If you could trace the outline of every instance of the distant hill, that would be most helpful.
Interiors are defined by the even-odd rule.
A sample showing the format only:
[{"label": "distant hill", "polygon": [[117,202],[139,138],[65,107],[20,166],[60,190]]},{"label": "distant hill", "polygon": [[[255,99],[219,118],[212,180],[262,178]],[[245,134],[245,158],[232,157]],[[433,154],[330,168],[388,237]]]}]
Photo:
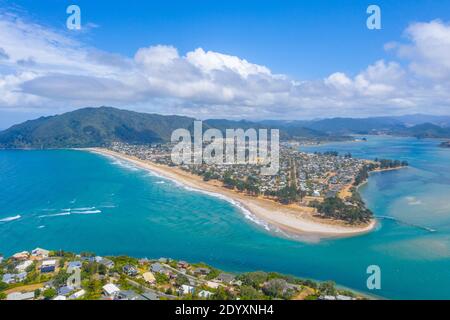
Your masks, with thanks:
[{"label": "distant hill", "polygon": [[[166,116],[155,114],[140,113],[108,107],[101,107],[97,108],[86,108],[50,117],[43,117],[16,125],[0,133],[0,148],[54,148],[103,146],[115,141],[136,144],[160,143],[169,141],[173,131],[179,128],[193,130],[194,118],[178,116]],[[254,122],[212,119],[203,121],[203,129],[216,128],[220,130],[239,128],[245,129],[252,128],[258,129],[263,128],[271,129],[276,127]],[[282,140],[298,138],[310,138],[332,139],[328,135],[311,129],[299,127],[291,127],[287,128],[280,128],[280,136]]]},{"label": "distant hill", "polygon": [[55,116],[39,118],[16,125],[0,133],[0,145],[4,148],[48,148],[101,146],[114,141],[120,141],[132,143],[156,143],[170,140],[171,132],[178,128],[191,128],[195,119],[178,116],[165,116],[141,113],[107,107],[85,108]]},{"label": "distant hill", "polygon": [[[180,116],[167,116],[155,114],[141,113],[109,107],[86,108],[50,117],[44,117],[19,124],[0,132],[0,148],[57,148],[105,146],[114,141],[136,144],[160,143],[169,141],[173,131],[179,128],[185,128],[192,132],[195,118]],[[317,120],[295,120],[235,121],[223,119],[210,119],[203,122],[203,129],[216,128],[222,131],[239,128],[246,129],[280,129],[280,140],[309,140],[332,141],[351,139],[350,134],[391,134],[403,136],[412,136],[420,138],[450,138],[450,126],[445,126],[446,117],[434,116],[413,115],[398,117],[352,118],[337,118]],[[421,121],[420,119],[433,120],[443,125],[429,122],[410,125]]]}]

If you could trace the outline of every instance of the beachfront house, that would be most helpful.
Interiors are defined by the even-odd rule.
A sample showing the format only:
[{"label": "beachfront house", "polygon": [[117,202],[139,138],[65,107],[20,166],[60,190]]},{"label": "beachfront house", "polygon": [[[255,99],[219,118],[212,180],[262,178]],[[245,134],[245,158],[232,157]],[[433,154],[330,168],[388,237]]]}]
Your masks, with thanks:
[{"label": "beachfront house", "polygon": [[194,274],[199,275],[207,275],[212,271],[208,268],[202,267],[200,267],[193,270],[193,272]]},{"label": "beachfront house", "polygon": [[39,248],[35,248],[37,249],[32,250],[32,256],[38,259],[45,259],[49,257],[50,251],[45,249]]},{"label": "beachfront house", "polygon": [[44,261],[43,261],[40,269],[41,273],[50,273],[55,271],[56,267],[57,260],[46,260]]},{"label": "beachfront house", "polygon": [[11,257],[15,260],[19,261],[23,260],[27,260],[28,259],[30,255],[28,251],[24,251],[16,253]]},{"label": "beachfront house", "polygon": [[218,281],[226,283],[231,283],[235,278],[235,276],[231,274],[226,273],[222,273],[218,275],[216,279]]},{"label": "beachfront house", "polygon": [[107,268],[110,269],[114,267],[114,262],[111,260],[106,258],[102,258],[97,261],[98,263],[103,265]]}]

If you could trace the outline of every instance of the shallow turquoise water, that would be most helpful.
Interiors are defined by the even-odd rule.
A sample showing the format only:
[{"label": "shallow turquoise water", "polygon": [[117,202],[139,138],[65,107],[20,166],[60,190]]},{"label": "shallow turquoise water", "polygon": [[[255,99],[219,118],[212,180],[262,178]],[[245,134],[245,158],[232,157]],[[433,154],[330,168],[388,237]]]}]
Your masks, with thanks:
[{"label": "shallow turquoise water", "polygon": [[[382,157],[408,160],[412,167],[401,170],[374,174],[361,191],[370,208],[378,215],[395,217],[403,223],[383,219],[379,228],[370,234],[348,239],[313,241],[298,241],[277,236],[247,219],[239,210],[224,200],[187,190],[171,182],[112,159],[80,151],[0,151],[0,252],[8,255],[20,250],[30,250],[37,246],[75,251],[92,251],[102,255],[126,254],[141,257],[170,257],[194,261],[203,261],[230,271],[258,270],[277,271],[322,280],[330,279],[349,287],[390,298],[450,298],[450,150],[437,148],[438,141],[385,137],[370,137],[367,143],[340,143],[308,148],[308,151],[325,150],[351,151],[354,156],[369,158]],[[382,290],[370,291],[366,288],[366,267],[373,264],[380,265],[382,273]],[[432,233],[405,223],[429,227],[438,230]]]}]

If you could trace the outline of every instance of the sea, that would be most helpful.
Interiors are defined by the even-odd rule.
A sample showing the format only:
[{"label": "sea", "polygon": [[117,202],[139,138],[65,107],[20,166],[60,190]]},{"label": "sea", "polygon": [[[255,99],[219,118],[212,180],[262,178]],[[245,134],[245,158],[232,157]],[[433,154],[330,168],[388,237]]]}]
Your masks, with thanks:
[{"label": "sea", "polygon": [[[269,227],[225,199],[193,190],[139,168],[125,161],[84,151],[70,150],[0,150],[0,253],[7,256],[19,251],[40,247],[53,250],[59,249],[76,252],[91,252],[101,255],[126,255],[151,258],[167,257],[195,262],[203,262],[230,272],[239,272],[260,270],[278,272],[321,281],[331,280],[342,286],[375,296],[390,299],[450,299],[450,149],[440,148],[438,140],[385,136],[367,136],[366,142],[341,142],[299,148],[305,152],[337,151],[343,154],[349,152],[355,157],[368,159],[381,158],[405,160],[411,165],[407,168],[371,174],[368,182],[359,189],[367,205],[378,218],[379,223],[373,232],[355,237],[336,239],[321,239],[313,237],[296,238]],[[368,268],[374,265],[380,268],[380,289],[368,289]]]}]

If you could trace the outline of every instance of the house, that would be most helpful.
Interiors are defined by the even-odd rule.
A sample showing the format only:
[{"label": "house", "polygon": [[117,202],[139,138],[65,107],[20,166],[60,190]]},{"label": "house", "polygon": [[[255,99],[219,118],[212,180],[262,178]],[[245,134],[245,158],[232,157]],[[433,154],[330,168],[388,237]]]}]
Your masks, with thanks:
[{"label": "house", "polygon": [[19,272],[23,272],[34,263],[33,262],[32,260],[26,260],[24,261],[15,267],[15,269]]},{"label": "house", "polygon": [[194,274],[201,275],[206,275],[210,273],[212,271],[208,268],[202,267],[198,267],[200,268],[197,268],[193,270]]},{"label": "house", "polygon": [[143,276],[144,280],[148,283],[152,284],[156,282],[156,278],[155,277],[153,274],[154,273],[149,272],[145,272],[142,276]]},{"label": "house", "polygon": [[56,265],[57,261],[55,260],[46,260],[44,261],[43,261],[40,269],[41,271],[41,273],[47,273],[54,272],[56,268]]},{"label": "house", "polygon": [[63,300],[67,300],[67,298],[65,296],[59,295],[54,298],[52,299],[55,300],[62,301]]},{"label": "house", "polygon": [[130,276],[134,276],[133,277],[137,275],[138,273],[137,269],[134,266],[130,265],[125,265],[123,268],[123,272]]},{"label": "house", "polygon": [[212,292],[204,290],[203,290],[199,292],[198,296],[202,298],[206,298],[206,299],[210,298],[213,294]]},{"label": "house", "polygon": [[184,268],[185,269],[189,267],[189,264],[185,261],[179,261],[177,265],[179,269],[180,268]]},{"label": "house", "polygon": [[69,294],[73,291],[74,291],[74,288],[69,286],[63,286],[58,289],[58,295],[65,296]]},{"label": "house", "polygon": [[179,290],[179,293],[182,295],[193,294],[195,289],[193,286],[186,285],[182,285]]},{"label": "house", "polygon": [[34,299],[34,292],[28,292],[24,293],[18,292],[14,292],[7,295],[7,300],[30,300]]},{"label": "house", "polygon": [[150,291],[148,291],[144,293],[140,296],[142,296],[144,300],[159,300],[159,296],[157,294]]},{"label": "house", "polygon": [[346,301],[353,300],[357,300],[354,298],[349,296],[341,295],[337,295],[336,298],[336,300]]},{"label": "house", "polygon": [[124,290],[126,291],[122,291],[118,292],[115,299],[118,300],[145,300],[144,298],[135,292],[131,290]]},{"label": "house", "polygon": [[165,269],[163,265],[159,263],[155,263],[150,266],[150,270],[154,273],[162,273]]},{"label": "house", "polygon": [[98,263],[103,265],[107,268],[110,269],[114,267],[114,262],[109,259],[105,258],[103,258],[96,262],[98,262]]},{"label": "house", "polygon": [[27,272],[22,272],[15,275],[15,277],[17,282],[21,282],[25,280],[27,276]]},{"label": "house", "polygon": [[216,282],[211,281],[207,281],[206,284],[206,286],[210,287],[208,288],[217,289],[220,285],[220,284]]},{"label": "house", "polygon": [[149,259],[145,258],[141,258],[143,259],[139,259],[138,262],[140,265],[144,265],[148,263],[149,261]]},{"label": "house", "polygon": [[102,287],[104,295],[109,297],[113,297],[121,291],[117,286],[111,283],[110,283],[108,284],[107,284]]},{"label": "house", "polygon": [[28,259],[30,255],[28,251],[24,251],[16,253],[11,257],[15,260],[24,260]]},{"label": "house", "polygon": [[37,249],[32,250],[32,256],[42,259],[48,258],[51,251],[40,248],[35,248]]},{"label": "house", "polygon": [[16,275],[14,274],[4,274],[2,278],[2,282],[6,283],[7,284],[11,284],[15,282],[16,280]]},{"label": "house", "polygon": [[0,264],[3,262],[4,258],[3,256],[0,256]]},{"label": "house", "polygon": [[69,298],[70,299],[78,299],[82,297],[86,294],[86,291],[82,289],[83,290],[80,290],[72,294]]},{"label": "house", "polygon": [[235,278],[235,276],[231,274],[226,273],[222,273],[217,276],[216,280],[226,283],[231,283]]},{"label": "house", "polygon": [[74,273],[72,272],[76,269],[81,269],[82,265],[81,261],[72,261],[68,263],[67,272],[68,273]]}]

